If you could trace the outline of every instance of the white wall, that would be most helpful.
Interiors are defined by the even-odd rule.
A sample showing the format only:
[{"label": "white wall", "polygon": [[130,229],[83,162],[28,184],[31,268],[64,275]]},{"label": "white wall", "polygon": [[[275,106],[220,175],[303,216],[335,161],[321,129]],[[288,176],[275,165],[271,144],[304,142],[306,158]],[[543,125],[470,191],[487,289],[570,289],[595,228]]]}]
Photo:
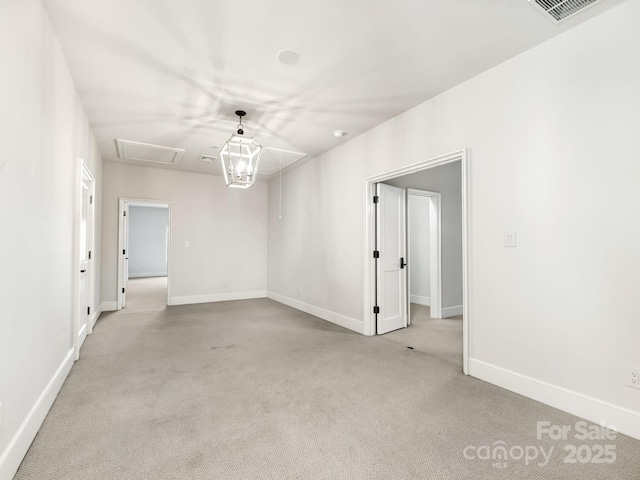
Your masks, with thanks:
[{"label": "white wall", "polygon": [[[351,318],[353,326],[362,325],[364,280],[364,178],[464,148],[470,147],[471,174],[472,271],[470,295],[471,374],[596,421],[604,420],[640,439],[640,391],[624,386],[625,366],[640,366],[640,326],[635,299],[640,279],[640,259],[637,191],[640,174],[637,140],[640,129],[640,63],[634,60],[640,43],[640,1],[628,1],[591,20],[452,89],[321,156],[285,173],[283,180],[284,219],[277,219],[278,180],[270,184],[269,241],[269,291],[291,298],[300,295],[316,309]],[[517,231],[518,247],[505,249],[503,239],[504,231]]]},{"label": "white wall", "polygon": [[[227,188],[222,177],[105,162],[104,169],[103,254],[103,281],[102,288],[103,302],[110,306],[116,302],[117,283],[118,201],[119,197],[152,200],[172,201],[172,225],[170,254],[172,263],[170,274],[171,304],[194,303],[229,299],[258,297],[266,295],[267,221],[267,183],[258,182],[247,190]],[[190,247],[184,246],[188,240]]]},{"label": "white wall", "polygon": [[79,158],[83,158],[96,179],[96,247],[94,251],[94,280],[97,284],[94,308],[100,305],[100,242],[102,161],[58,43],[40,0],[22,0],[0,2],[0,106],[0,144],[3,148],[0,164],[0,286],[2,310],[0,324],[0,401],[3,405],[3,425],[0,431],[0,480],[12,478],[73,363],[72,325],[75,301],[73,288],[75,252],[74,217],[79,201],[76,195],[79,178]]},{"label": "white wall", "polygon": [[129,224],[128,237],[128,269],[130,278],[143,277],[167,276],[167,241],[168,207],[148,207],[131,205],[129,209],[128,220]]},{"label": "white wall", "polygon": [[429,219],[430,201],[429,197],[409,194],[407,198],[409,215],[408,218],[408,225],[409,251],[408,263],[410,282],[410,302],[429,306],[431,301],[430,256],[430,236]]},{"label": "white wall", "polygon": [[[279,216],[279,180],[270,182],[269,195],[269,221],[268,282],[269,297],[357,331],[362,332],[362,303],[363,295],[362,270],[363,219],[353,210],[363,203],[363,184],[357,173],[362,162],[346,157],[349,162],[342,166],[334,159],[343,158],[340,150],[333,150],[316,160],[312,160],[284,174],[282,178],[282,217]],[[343,166],[347,175],[342,176]]]},{"label": "white wall", "polygon": [[461,180],[461,162],[451,163],[389,180],[384,182],[402,188],[412,188],[432,191],[441,194],[441,282],[443,317],[459,315],[462,305],[463,292],[462,259],[462,203]]}]

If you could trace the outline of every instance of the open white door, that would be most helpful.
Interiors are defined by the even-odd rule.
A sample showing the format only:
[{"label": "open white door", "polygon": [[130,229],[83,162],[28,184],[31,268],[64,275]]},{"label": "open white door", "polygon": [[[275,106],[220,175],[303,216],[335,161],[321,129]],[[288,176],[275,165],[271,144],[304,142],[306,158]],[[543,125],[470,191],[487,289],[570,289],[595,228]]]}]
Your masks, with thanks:
[{"label": "open white door", "polygon": [[128,250],[129,244],[128,240],[129,232],[129,204],[120,200],[120,223],[119,227],[121,238],[119,244],[120,249],[119,250],[120,259],[119,274],[120,276],[118,284],[118,309],[123,309],[126,305],[126,286],[129,279],[128,256]]},{"label": "open white door", "polygon": [[88,270],[89,261],[88,256],[88,218],[90,195],[90,186],[83,176],[82,183],[81,212],[79,249],[80,255],[79,296],[79,318],[77,334],[78,338],[76,339],[78,351],[82,345],[88,333],[88,300],[87,296],[89,275]]},{"label": "open white door", "polygon": [[90,319],[90,308],[93,298],[93,290],[92,279],[93,271],[91,267],[91,252],[93,240],[93,215],[92,204],[94,188],[94,180],[84,163],[81,163],[80,192],[80,214],[78,248],[79,264],[77,312],[76,314],[74,347],[76,361],[79,357],[79,351],[91,328]]},{"label": "open white door", "polygon": [[406,245],[406,211],[405,190],[380,183],[376,185],[378,200],[376,212],[376,250],[380,253],[377,262],[377,303],[379,310],[377,317],[377,334],[383,334],[407,326],[407,292]]},{"label": "open white door", "polygon": [[129,250],[129,205],[125,203],[124,210],[124,227],[123,231],[124,239],[124,243],[125,247],[123,251],[123,286],[122,307],[124,308],[126,305],[126,286],[129,279],[129,264],[128,260]]}]

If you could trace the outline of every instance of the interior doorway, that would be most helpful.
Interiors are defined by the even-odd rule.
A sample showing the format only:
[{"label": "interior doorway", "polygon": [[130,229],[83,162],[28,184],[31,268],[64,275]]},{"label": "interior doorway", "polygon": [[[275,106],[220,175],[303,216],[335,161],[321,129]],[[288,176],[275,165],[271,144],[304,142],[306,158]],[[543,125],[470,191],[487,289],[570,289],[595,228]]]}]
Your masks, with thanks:
[{"label": "interior doorway", "polygon": [[162,304],[170,305],[172,285],[171,278],[172,266],[171,241],[172,205],[171,201],[125,198],[119,198],[119,226],[118,297],[117,301],[119,310],[127,307],[129,294],[136,295],[138,302],[157,301],[158,292],[162,292]]},{"label": "interior doorway", "polygon": [[[420,172],[431,174],[435,168],[457,163],[457,180],[459,188],[459,207],[460,211],[459,224],[460,254],[459,290],[444,288],[442,292],[441,317],[452,317],[464,313],[462,320],[462,371],[468,374],[469,352],[469,327],[471,316],[469,305],[469,280],[470,274],[469,257],[470,221],[468,200],[470,193],[468,157],[465,149],[457,152],[432,159],[407,167],[387,172],[365,180],[366,204],[366,226],[365,239],[367,259],[365,265],[365,319],[364,332],[367,336],[382,333],[378,331],[378,318],[385,307],[377,303],[387,301],[387,297],[396,293],[402,296],[401,301],[405,302],[410,315],[410,292],[403,292],[381,291],[378,282],[378,256],[383,257],[383,252],[375,253],[379,232],[376,198],[379,184],[384,182],[398,188],[403,186],[401,179],[405,180]],[[451,284],[451,275],[447,274],[442,278],[447,285]],[[459,301],[452,304],[451,296],[455,294]],[[411,259],[408,260],[409,270],[411,267]],[[444,246],[450,250],[449,245]]]}]

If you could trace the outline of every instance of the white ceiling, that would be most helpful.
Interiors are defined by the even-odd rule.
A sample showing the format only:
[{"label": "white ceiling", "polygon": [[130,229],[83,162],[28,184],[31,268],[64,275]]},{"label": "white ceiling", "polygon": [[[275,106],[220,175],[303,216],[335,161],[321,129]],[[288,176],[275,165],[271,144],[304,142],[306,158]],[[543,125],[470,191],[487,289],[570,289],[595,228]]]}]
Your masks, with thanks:
[{"label": "white ceiling", "polygon": [[[43,0],[57,33],[104,160],[220,175],[219,161],[201,162],[201,155],[218,156],[218,149],[234,131],[238,122],[235,110],[246,109],[245,132],[267,148],[260,169],[266,175],[306,156],[316,156],[483,71],[566,30],[624,0],[605,0],[557,26],[523,0],[205,0]],[[179,163],[165,165],[119,159],[116,138],[186,150]],[[299,51],[302,58],[297,65],[284,65],[276,57],[283,48]],[[346,130],[350,135],[335,139],[332,131]]]}]

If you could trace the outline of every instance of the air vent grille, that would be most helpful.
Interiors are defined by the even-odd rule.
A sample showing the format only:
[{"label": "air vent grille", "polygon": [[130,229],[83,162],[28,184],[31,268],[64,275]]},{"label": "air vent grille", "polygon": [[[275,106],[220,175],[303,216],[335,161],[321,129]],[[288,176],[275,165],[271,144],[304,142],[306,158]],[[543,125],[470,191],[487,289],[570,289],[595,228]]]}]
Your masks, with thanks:
[{"label": "air vent grille", "polygon": [[530,4],[550,18],[554,23],[558,23],[566,19],[584,9],[601,1],[602,0],[529,0]]},{"label": "air vent grille", "polygon": [[200,160],[202,161],[209,162],[211,163],[216,161],[217,157],[208,155],[201,155]]}]

